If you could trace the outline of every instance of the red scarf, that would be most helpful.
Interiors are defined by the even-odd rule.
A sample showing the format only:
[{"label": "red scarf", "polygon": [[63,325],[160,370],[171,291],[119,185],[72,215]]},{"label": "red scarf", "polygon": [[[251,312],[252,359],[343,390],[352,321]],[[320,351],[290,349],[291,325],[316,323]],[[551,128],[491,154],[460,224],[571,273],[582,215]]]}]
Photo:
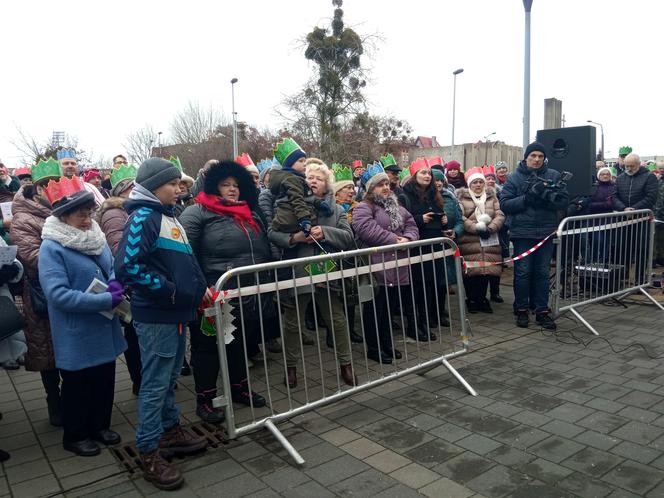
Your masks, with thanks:
[{"label": "red scarf", "polygon": [[254,219],[248,204],[244,201],[235,202],[226,200],[219,196],[215,195],[211,195],[201,191],[194,200],[208,210],[219,215],[232,217],[238,225],[246,231],[245,224],[250,226],[258,234],[260,234],[260,228]]}]

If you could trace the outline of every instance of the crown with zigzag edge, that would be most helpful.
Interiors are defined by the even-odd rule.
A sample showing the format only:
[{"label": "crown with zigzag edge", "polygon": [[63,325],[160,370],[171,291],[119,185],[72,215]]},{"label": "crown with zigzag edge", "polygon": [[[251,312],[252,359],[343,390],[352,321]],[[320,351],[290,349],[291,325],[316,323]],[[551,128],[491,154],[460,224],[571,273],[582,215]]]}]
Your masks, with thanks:
[{"label": "crown with zigzag edge", "polygon": [[351,169],[354,169],[364,167],[364,166],[361,160],[353,160],[351,164]]},{"label": "crown with zigzag edge", "polygon": [[56,152],[56,157],[58,161],[59,161],[66,158],[71,158],[75,160],[77,160],[76,155],[76,153],[74,149],[70,149],[65,148],[58,150]]},{"label": "crown with zigzag edge", "polygon": [[401,170],[399,174],[399,180],[401,181],[410,176],[410,172],[408,168],[405,168]]},{"label": "crown with zigzag edge", "polygon": [[18,177],[23,176],[30,176],[31,174],[31,168],[28,166],[23,166],[25,167],[20,167],[15,169],[14,174],[14,176]]},{"label": "crown with zigzag edge", "polygon": [[618,176],[617,169],[615,167],[611,167],[609,168],[612,177],[616,177]]},{"label": "crown with zigzag edge", "polygon": [[274,166],[275,165],[275,161],[276,160],[267,158],[260,161],[256,165],[257,169],[261,172],[265,170]]},{"label": "crown with zigzag edge", "polygon": [[382,156],[380,158],[380,163],[384,166],[382,167],[386,168],[393,165],[398,166],[396,161],[394,157],[391,153],[386,154],[388,155]]},{"label": "crown with zigzag edge", "polygon": [[178,156],[170,156],[169,161],[181,172],[183,172],[183,169],[180,160]]},{"label": "crown with zigzag edge", "polygon": [[334,181],[337,182],[348,181],[353,182],[353,175],[352,170],[348,167],[338,163],[332,163],[331,169],[334,175]]},{"label": "crown with zigzag edge", "polygon": [[128,179],[133,180],[136,178],[137,172],[137,166],[133,164],[127,164],[113,170],[110,176],[110,180],[112,188],[114,188],[121,182]]},{"label": "crown with zigzag edge", "polygon": [[50,156],[47,161],[39,160],[37,164],[32,167],[32,178],[34,184],[41,180],[51,178],[60,178],[63,174],[60,163]]},{"label": "crown with zigzag edge", "polygon": [[235,162],[246,168],[246,167],[251,166],[255,166],[255,165],[248,153],[243,153],[235,158]]},{"label": "crown with zigzag edge", "polygon": [[285,138],[277,143],[273,151],[275,159],[283,166],[287,158],[296,150],[301,150],[304,154],[304,150],[291,138]]},{"label": "crown with zigzag edge", "polygon": [[438,156],[432,156],[426,158],[427,164],[428,164],[430,168],[434,166],[443,166],[444,164],[442,157]]},{"label": "crown with zigzag edge", "polygon": [[44,192],[49,202],[54,206],[56,203],[64,198],[69,197],[78,192],[85,190],[84,182],[81,177],[76,176],[69,178],[63,176],[56,180],[49,180]]},{"label": "crown with zigzag edge", "polygon": [[632,153],[633,150],[632,147],[628,146],[623,146],[619,148],[619,154],[620,156],[625,155]]},{"label": "crown with zigzag edge", "polygon": [[363,184],[367,183],[369,179],[376,175],[381,173],[385,173],[385,170],[382,164],[378,160],[372,164],[368,166],[366,171],[362,175],[361,180]]},{"label": "crown with zigzag edge", "polygon": [[419,157],[414,161],[410,164],[409,168],[408,168],[411,176],[416,174],[420,169],[426,169],[424,168],[430,169],[429,165],[425,158],[421,157]]}]

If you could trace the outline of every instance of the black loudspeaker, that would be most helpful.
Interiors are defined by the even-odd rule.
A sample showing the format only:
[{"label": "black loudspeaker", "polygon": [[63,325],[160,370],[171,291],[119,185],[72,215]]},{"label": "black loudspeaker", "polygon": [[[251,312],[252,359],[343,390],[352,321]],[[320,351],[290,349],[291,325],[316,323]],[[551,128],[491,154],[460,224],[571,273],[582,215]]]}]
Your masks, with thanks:
[{"label": "black loudspeaker", "polygon": [[567,185],[570,196],[570,200],[580,196],[588,196],[596,174],[595,170],[596,154],[596,128],[592,126],[580,126],[575,127],[541,130],[537,130],[537,141],[544,145],[549,167],[560,172],[569,171],[574,175]]}]

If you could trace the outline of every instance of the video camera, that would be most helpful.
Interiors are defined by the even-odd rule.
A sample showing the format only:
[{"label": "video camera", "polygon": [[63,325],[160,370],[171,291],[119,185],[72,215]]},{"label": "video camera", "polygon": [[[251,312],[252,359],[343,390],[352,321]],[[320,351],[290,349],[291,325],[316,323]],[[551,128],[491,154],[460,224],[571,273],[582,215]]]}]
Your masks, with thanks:
[{"label": "video camera", "polygon": [[558,180],[554,182],[540,177],[534,173],[529,177],[526,189],[526,195],[530,192],[537,195],[543,200],[552,203],[556,203],[564,197],[562,190],[565,189],[569,181],[573,177],[573,173],[566,171],[562,171]]}]

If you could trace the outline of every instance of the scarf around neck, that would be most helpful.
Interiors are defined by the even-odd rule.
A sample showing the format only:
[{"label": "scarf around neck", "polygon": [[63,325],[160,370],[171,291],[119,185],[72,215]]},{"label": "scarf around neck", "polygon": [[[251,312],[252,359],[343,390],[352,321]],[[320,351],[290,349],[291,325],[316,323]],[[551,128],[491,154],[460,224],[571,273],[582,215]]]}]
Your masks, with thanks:
[{"label": "scarf around neck", "polygon": [[390,218],[390,229],[394,231],[404,226],[404,222],[396,195],[394,193],[390,193],[387,197],[374,196],[374,203],[383,208],[388,214]]},{"label": "scarf around neck", "polygon": [[98,256],[102,253],[106,244],[106,238],[96,221],[92,220],[92,227],[88,230],[84,231],[67,224],[54,216],[49,216],[45,221],[41,236],[43,240],[53,240],[59,243],[64,247],[73,249],[88,255]]},{"label": "scarf around neck", "polygon": [[224,216],[230,216],[242,229],[247,230],[245,225],[249,226],[258,234],[260,234],[260,228],[254,219],[249,205],[244,201],[234,202],[226,200],[219,196],[208,194],[204,192],[200,192],[196,197],[195,201],[211,212]]},{"label": "scarf around neck", "polygon": [[481,214],[485,214],[486,210],[486,206],[487,194],[485,187],[481,195],[477,198],[476,194],[469,189],[469,193],[472,200],[475,206],[475,216],[478,221]]}]

